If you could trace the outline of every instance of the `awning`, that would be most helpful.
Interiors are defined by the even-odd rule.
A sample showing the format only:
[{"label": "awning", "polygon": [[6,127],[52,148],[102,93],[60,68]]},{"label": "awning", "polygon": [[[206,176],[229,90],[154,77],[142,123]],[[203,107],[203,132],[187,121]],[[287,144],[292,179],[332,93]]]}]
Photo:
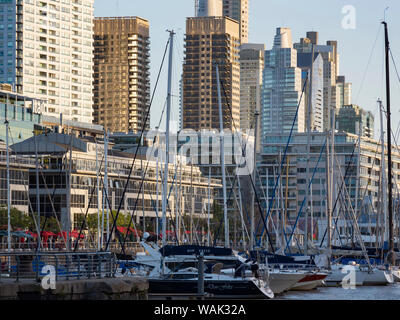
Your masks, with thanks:
[{"label": "awning", "polygon": [[76,238],[80,237],[80,239],[83,239],[84,238],[84,234],[82,233],[77,232],[79,231],[73,230],[70,234],[71,237]]},{"label": "awning", "polygon": [[[136,236],[142,236],[143,232],[140,230],[137,231],[137,232],[131,227],[129,227],[129,231],[128,234],[134,234]],[[121,233],[126,234],[127,232],[127,227],[117,226],[117,230]]]},{"label": "awning", "polygon": [[127,228],[125,227],[118,226],[116,227],[117,229],[120,233],[126,233],[127,232]]},{"label": "awning", "polygon": [[56,236],[58,235],[50,231],[41,231],[41,236],[44,237]]},{"label": "awning", "polygon": [[[14,237],[27,238],[33,238],[33,236],[22,231],[12,231],[14,232],[10,232],[10,235]],[[1,231],[0,232],[0,236],[8,236],[8,231],[3,230]]]},{"label": "awning", "polygon": [[26,231],[26,234],[31,236],[33,238],[37,238],[37,234],[30,231]]},{"label": "awning", "polygon": [[[79,236],[79,232],[78,232],[74,230],[73,231],[69,233],[69,237],[73,238],[77,238]],[[66,231],[62,231],[62,235],[60,232],[58,233],[57,234],[58,237],[62,237],[61,236],[66,240],[67,236],[67,232]],[[84,236],[82,233],[80,236],[81,240],[82,238],[83,240]]]},{"label": "awning", "polygon": [[[206,234],[206,232],[204,231],[195,231],[192,233],[202,234]],[[185,231],[186,234],[190,234],[191,232],[187,230],[188,231]]]}]

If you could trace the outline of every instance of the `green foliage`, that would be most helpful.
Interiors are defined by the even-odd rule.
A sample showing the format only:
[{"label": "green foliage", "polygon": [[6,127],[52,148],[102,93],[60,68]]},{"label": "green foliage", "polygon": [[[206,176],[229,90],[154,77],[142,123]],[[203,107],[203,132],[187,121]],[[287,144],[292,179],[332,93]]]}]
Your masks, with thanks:
[{"label": "green foliage", "polygon": [[[83,228],[92,232],[97,231],[98,225],[98,218],[97,214],[89,214],[86,220],[86,222]],[[120,212],[118,216],[116,224],[117,226],[128,227],[130,219],[130,215]],[[114,209],[113,211],[109,213],[109,217],[110,225],[112,225],[113,221],[113,217],[115,218],[117,213]],[[81,226],[84,218],[84,215],[76,215],[78,216],[74,219],[77,219],[78,224],[77,225]],[[106,221],[106,211],[104,214],[104,224]],[[133,222],[131,222],[130,226],[133,227]],[[100,220],[101,218],[101,212],[100,214]],[[101,219],[100,222],[101,224]]]},{"label": "green foliage", "polygon": [[[12,230],[22,229],[29,228],[30,225],[33,220],[31,217],[15,208],[11,208],[10,211],[10,222]],[[4,208],[0,208],[0,225],[5,226],[9,225],[8,224],[8,215],[7,208],[2,207]]]},{"label": "green foliage", "polygon": [[[31,214],[27,214],[22,212],[15,208],[11,208],[10,212],[10,216],[11,220],[10,222],[12,230],[15,231],[19,229],[25,230],[27,229],[33,232],[37,232],[37,228],[34,220]],[[52,217],[47,217],[41,216],[40,227],[42,230],[49,231],[56,233],[60,232],[59,225],[57,222],[56,218]],[[0,208],[0,226],[6,229],[8,222],[8,217],[7,208],[2,207],[4,208]],[[35,217],[37,222],[37,217]]]},{"label": "green foliage", "polygon": [[[50,231],[54,233],[56,233],[60,232],[60,228],[56,218],[54,217],[50,217],[44,218],[46,217],[41,217],[41,229],[46,231]],[[36,230],[32,218],[32,225],[33,225],[31,230]]]}]

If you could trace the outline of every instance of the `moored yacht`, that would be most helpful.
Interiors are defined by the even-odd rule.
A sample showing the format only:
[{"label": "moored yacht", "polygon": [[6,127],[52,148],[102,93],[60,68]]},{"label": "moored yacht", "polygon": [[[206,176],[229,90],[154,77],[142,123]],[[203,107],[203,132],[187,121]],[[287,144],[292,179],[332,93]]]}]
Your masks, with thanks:
[{"label": "moored yacht", "polygon": [[[204,286],[205,298],[220,299],[270,299],[274,297],[274,294],[268,286],[266,281],[260,278],[252,277],[237,277],[225,274],[209,273],[204,273]],[[155,296],[193,295],[198,294],[199,274],[197,269],[190,267],[174,272],[162,274],[158,276],[149,277],[149,296]]]}]

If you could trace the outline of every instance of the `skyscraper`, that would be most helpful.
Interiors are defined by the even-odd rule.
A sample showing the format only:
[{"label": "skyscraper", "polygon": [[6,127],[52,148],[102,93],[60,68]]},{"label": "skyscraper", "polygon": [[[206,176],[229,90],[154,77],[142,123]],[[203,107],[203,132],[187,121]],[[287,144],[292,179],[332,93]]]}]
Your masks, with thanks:
[{"label": "skyscraper", "polygon": [[347,82],[346,83],[345,76],[338,76],[336,80],[337,85],[339,89],[339,93],[340,97],[339,107],[341,107],[344,105],[350,105],[352,102],[352,84]]},{"label": "skyscraper", "polygon": [[304,95],[300,101],[302,90],[302,80],[301,69],[297,67],[297,50],[293,48],[291,30],[288,28],[277,28],[273,48],[265,52],[265,66],[263,74],[262,100],[262,133],[263,137],[268,133],[286,133],[290,132],[296,113],[297,107],[299,107],[296,119],[294,125],[294,132],[305,132],[305,106]]},{"label": "skyscraper", "polygon": [[318,40],[319,36],[318,37],[318,32],[312,31],[306,33],[306,37],[309,39],[312,44],[316,45],[318,44]]},{"label": "skyscraper", "polygon": [[145,122],[145,118],[149,107],[150,93],[149,59],[149,24],[147,20],[137,17],[117,17],[113,18],[95,18],[94,23],[95,40],[94,45],[94,91],[93,108],[94,122],[113,132],[137,132],[150,129],[150,118]]},{"label": "skyscraper", "polygon": [[204,129],[219,129],[218,97],[215,65],[218,64],[220,79],[222,83],[221,92],[223,119],[224,128],[235,129],[240,129],[240,76],[239,53],[239,23],[227,17],[197,17],[195,18],[187,18],[186,24],[185,55],[182,83],[183,90],[182,123],[183,129],[189,128],[197,130]]},{"label": "skyscraper", "polygon": [[197,17],[218,16],[222,16],[222,0],[197,0],[197,4],[196,15]]},{"label": "skyscraper", "polygon": [[336,110],[340,107],[339,103],[340,99],[340,94],[339,89],[336,85],[336,79],[338,75],[338,71],[339,69],[338,65],[339,59],[337,53],[337,42],[328,41],[327,43],[335,44],[333,45],[317,45],[315,49],[316,52],[321,54],[323,59],[324,71],[324,131],[331,129],[331,111]]},{"label": "skyscraper", "polygon": [[[321,55],[317,53],[313,56],[311,52],[307,53],[297,52],[297,65],[302,71],[302,85],[307,80],[308,82],[305,91],[304,99],[305,101],[305,108],[306,126],[308,123],[308,118],[310,115],[310,131],[316,131],[323,132],[323,97],[324,99],[323,90],[323,60]],[[311,98],[310,95],[310,85],[311,83]],[[310,84],[310,73],[312,76]],[[312,67],[312,73],[311,70],[311,65]]]},{"label": "skyscraper", "polygon": [[223,0],[223,15],[231,18],[239,22],[240,26],[240,40],[242,44],[248,42],[249,25],[248,21],[249,17],[249,0]]},{"label": "skyscraper", "polygon": [[251,44],[247,43],[240,46],[240,127],[242,131],[250,129],[254,129],[255,121],[254,115],[256,110],[260,113],[261,109],[261,97],[262,75],[264,67],[264,58],[265,44]]},{"label": "skyscraper", "polygon": [[320,54],[323,60],[323,104],[323,130],[329,130],[331,125],[331,110],[337,110],[340,106],[340,89],[336,84],[336,80],[339,73],[339,62],[338,45],[337,41],[327,41],[327,45],[320,45],[318,42],[318,32],[313,31],[311,32],[307,32],[307,38],[301,38],[299,43],[293,44],[299,53],[311,53],[313,48],[315,54]]},{"label": "skyscraper", "polygon": [[374,138],[374,117],[372,113],[356,105],[352,104],[342,106],[337,112],[335,121],[336,129],[350,133],[358,135],[361,128],[361,136],[368,138]]},{"label": "skyscraper", "polygon": [[92,110],[93,36],[93,8],[94,0],[64,0],[60,2],[49,0],[41,0],[36,2],[31,0],[10,0],[8,1],[0,1],[0,15],[5,23],[4,28],[0,30],[0,34],[3,40],[0,44],[0,82],[12,84],[17,92],[48,101],[42,110],[42,114],[59,117],[62,112],[64,119],[92,123]]}]

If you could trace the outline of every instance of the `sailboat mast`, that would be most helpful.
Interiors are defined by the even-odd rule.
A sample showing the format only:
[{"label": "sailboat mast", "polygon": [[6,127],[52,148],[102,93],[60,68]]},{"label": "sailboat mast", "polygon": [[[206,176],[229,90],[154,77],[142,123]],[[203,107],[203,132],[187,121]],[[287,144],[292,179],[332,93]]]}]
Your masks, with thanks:
[{"label": "sailboat mast", "polygon": [[225,172],[224,139],[223,122],[222,113],[221,96],[220,87],[219,72],[218,65],[216,65],[216,77],[217,83],[218,99],[219,111],[220,133],[220,137],[221,169],[222,173],[223,191],[224,214],[225,236],[225,247],[228,248],[229,246],[229,229],[227,213],[227,206],[226,183]]},{"label": "sailboat mast", "polygon": [[383,21],[385,32],[385,48],[386,82],[386,87],[387,121],[387,133],[388,155],[388,207],[389,241],[389,251],[390,261],[394,266],[394,250],[393,227],[393,220],[392,197],[392,176],[391,139],[391,122],[390,99],[390,85],[389,62],[389,43],[387,23]]},{"label": "sailboat mast", "polygon": [[[361,120],[360,122],[356,122],[356,126],[358,123],[358,142],[357,161],[356,184],[355,203],[355,210],[356,216],[359,216],[358,211],[360,189],[360,176],[361,148],[361,141],[362,125]],[[354,243],[354,229],[353,227],[352,234],[352,239]]]},{"label": "sailboat mast", "polygon": [[97,138],[95,142],[96,144],[96,179],[97,199],[97,244],[97,248],[99,252],[100,250],[100,205],[100,197],[99,193],[100,189],[99,172],[98,157],[98,149]]},{"label": "sailboat mast", "polygon": [[[158,213],[159,207],[159,161],[160,151],[158,143],[158,137],[157,140],[157,151],[156,170],[156,217],[157,215],[156,222],[156,229],[157,239],[158,241],[159,231],[159,217]],[[158,130],[158,128],[155,129]]]},{"label": "sailboat mast", "polygon": [[208,201],[207,218],[207,245],[210,246],[210,192],[211,194],[210,190],[211,174],[211,165],[209,168],[208,185]]},{"label": "sailboat mast", "polygon": [[383,116],[382,101],[378,100],[379,107],[380,111],[380,115],[381,135],[381,189],[381,209],[383,209],[384,219],[384,241],[388,241],[387,212],[387,195],[386,176],[385,153],[384,129],[383,122]]},{"label": "sailboat mast", "polygon": [[[34,132],[35,151],[36,173],[36,195],[37,207],[38,223],[37,221],[38,227],[38,251],[40,250],[41,240],[41,234],[40,228],[41,230],[40,217],[40,204],[39,185],[39,163],[37,147],[37,142],[36,133]],[[69,210],[67,210],[67,214],[69,214]],[[70,202],[67,202],[67,207],[69,203]],[[67,221],[69,221],[69,218],[67,218]]]},{"label": "sailboat mast", "polygon": [[327,222],[327,239],[328,261],[328,267],[330,270],[330,265],[331,245],[331,201],[330,203],[331,196],[331,192],[332,192],[330,184],[330,175],[329,170],[330,172],[329,157],[329,135],[330,137],[329,131],[327,131],[326,152],[326,159],[325,163],[326,167],[326,181],[327,191],[326,206],[327,210],[326,214]]},{"label": "sailboat mast", "polygon": [[[256,175],[257,157],[257,146],[258,140],[257,142],[258,128],[258,118],[260,114],[258,108],[256,108],[254,115],[254,151],[253,155],[254,159],[252,176],[251,178],[255,184]],[[254,189],[252,193],[251,204],[251,237],[250,241],[251,243],[250,248],[254,248],[255,242],[254,244],[255,218],[255,213],[254,209],[255,203],[255,192]],[[239,176],[238,179],[240,179]]]},{"label": "sailboat mast", "polygon": [[8,251],[11,252],[11,218],[10,214],[11,204],[11,198],[10,181],[10,177],[9,156],[9,124],[8,120],[5,121],[6,129],[6,151],[7,171],[7,207],[8,225],[7,229],[8,233],[7,232]]},{"label": "sailboat mast", "polygon": [[[314,46],[312,43],[311,61],[310,70],[308,74],[309,79],[308,102],[307,128],[307,151],[306,174],[306,178],[307,184],[309,183],[310,161],[310,136],[311,128],[312,106],[312,88],[313,90],[312,83],[313,72],[314,50]],[[310,194],[309,188],[307,186],[306,191],[306,203],[305,226],[305,241],[304,245],[305,255],[308,251],[308,228],[309,212]]]},{"label": "sailboat mast", "polygon": [[108,191],[108,131],[107,129],[104,133],[105,163],[104,184],[105,205],[106,213],[106,238],[108,243],[110,235],[109,232],[109,209],[108,202],[109,204]]},{"label": "sailboat mast", "polygon": [[162,208],[162,241],[164,247],[166,244],[166,210],[167,202],[168,174],[169,152],[169,129],[170,131],[169,124],[170,120],[171,100],[171,91],[172,77],[173,47],[174,31],[169,31],[170,35],[169,52],[168,80],[167,96],[166,123],[166,129],[165,148],[166,152],[165,157],[164,178],[163,185]]}]

